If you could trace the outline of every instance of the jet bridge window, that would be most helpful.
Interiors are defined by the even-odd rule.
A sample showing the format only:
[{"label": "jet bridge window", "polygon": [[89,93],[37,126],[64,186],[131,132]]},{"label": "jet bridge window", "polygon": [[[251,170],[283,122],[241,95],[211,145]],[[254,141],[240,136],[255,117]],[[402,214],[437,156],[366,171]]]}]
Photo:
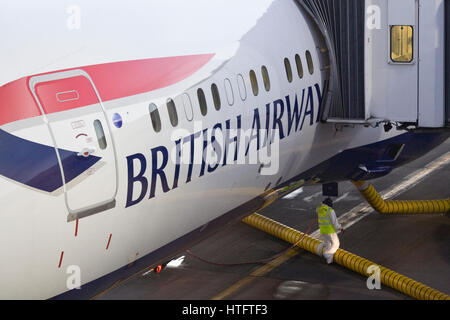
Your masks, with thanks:
[{"label": "jet bridge window", "polygon": [[153,103],[150,103],[149,107],[149,111],[152,124],[153,128],[155,132],[159,132],[161,129],[161,121],[159,113],[157,106]]},{"label": "jet bridge window", "polygon": [[211,86],[211,91],[215,108],[216,110],[220,110],[221,106],[221,103],[219,91],[217,86],[214,82]]},{"label": "jet bridge window", "polygon": [[413,58],[413,27],[405,25],[396,25],[391,27],[391,61],[399,63],[408,63],[412,62]]},{"label": "jet bridge window", "polygon": [[201,113],[204,117],[207,113],[207,105],[206,98],[204,92],[200,87],[197,91],[197,95],[199,103]]},{"label": "jet bridge window", "polygon": [[296,53],[295,58],[297,70],[298,75],[300,79],[303,78],[303,68],[301,59],[298,53],[297,55]]},{"label": "jet bridge window", "polygon": [[306,57],[309,73],[312,75],[314,72],[314,68],[312,58],[310,51],[307,50],[306,53]]},{"label": "jet bridge window", "polygon": [[259,92],[258,84],[255,71],[253,70],[252,69],[249,73],[249,75],[251,83],[252,89],[254,96],[257,96]]},{"label": "jet bridge window", "polygon": [[264,83],[265,90],[268,92],[270,89],[270,80],[267,68],[263,65],[261,68],[261,71]]},{"label": "jet bridge window", "polygon": [[287,78],[289,82],[290,83],[291,83],[293,79],[291,66],[290,62],[288,58],[286,58],[285,57],[284,62],[286,73]]},{"label": "jet bridge window", "polygon": [[178,123],[178,117],[176,107],[174,102],[170,97],[167,101],[167,107],[170,120],[171,123],[173,127],[176,127]]}]

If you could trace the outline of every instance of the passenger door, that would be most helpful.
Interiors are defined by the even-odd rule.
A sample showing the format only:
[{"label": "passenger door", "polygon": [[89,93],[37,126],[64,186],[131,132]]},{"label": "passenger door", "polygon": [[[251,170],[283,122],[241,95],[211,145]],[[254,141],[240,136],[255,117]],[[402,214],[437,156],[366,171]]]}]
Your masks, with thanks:
[{"label": "passenger door", "polygon": [[114,142],[100,97],[92,81],[87,73],[81,70],[71,70],[34,77],[30,79],[30,87],[43,115],[47,119],[48,127],[54,143],[63,180],[66,204],[69,213],[67,221],[70,221],[91,215],[111,208],[115,206],[115,197],[117,193],[117,174]]}]

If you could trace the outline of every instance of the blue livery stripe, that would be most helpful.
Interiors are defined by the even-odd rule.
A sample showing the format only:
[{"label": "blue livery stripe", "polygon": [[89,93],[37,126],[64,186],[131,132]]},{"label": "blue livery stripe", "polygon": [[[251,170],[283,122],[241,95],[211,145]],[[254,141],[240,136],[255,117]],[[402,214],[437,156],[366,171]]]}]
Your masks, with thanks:
[{"label": "blue livery stripe", "polygon": [[[18,182],[43,191],[52,192],[63,185],[60,169],[54,147],[37,143],[18,137],[0,129],[0,174],[8,178]],[[58,149],[64,169],[66,182],[69,182],[81,174],[102,158],[96,156],[82,157],[77,156],[77,152],[70,151],[62,149]]]}]

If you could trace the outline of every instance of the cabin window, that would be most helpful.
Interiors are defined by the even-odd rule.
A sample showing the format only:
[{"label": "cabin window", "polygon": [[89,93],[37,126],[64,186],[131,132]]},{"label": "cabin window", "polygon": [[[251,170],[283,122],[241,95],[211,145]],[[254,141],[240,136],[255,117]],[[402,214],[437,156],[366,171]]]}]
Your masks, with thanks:
[{"label": "cabin window", "polygon": [[290,62],[288,58],[285,58],[284,61],[285,69],[287,78],[289,83],[291,83],[293,79],[291,66]]},{"label": "cabin window", "polygon": [[267,68],[265,67],[267,66],[262,66],[261,69],[261,71],[263,79],[265,90],[268,91],[270,90],[270,80]]},{"label": "cabin window", "polygon": [[244,79],[242,75],[240,74],[238,74],[237,77],[238,88],[241,100],[246,100],[247,96],[246,87]]},{"label": "cabin window", "polygon": [[257,96],[259,91],[258,84],[256,76],[256,74],[253,69],[249,73],[249,75],[251,83],[252,89],[254,96]]},{"label": "cabin window", "polygon": [[211,86],[211,91],[215,108],[216,110],[220,110],[221,106],[220,94],[219,93],[217,85],[214,82]]},{"label": "cabin window", "polygon": [[207,113],[207,105],[206,98],[204,92],[200,87],[197,91],[197,95],[199,103],[201,113],[204,117]]},{"label": "cabin window", "polygon": [[192,103],[190,97],[188,93],[184,93],[182,97],[183,101],[183,104],[186,118],[188,121],[192,121],[193,119],[193,114]]},{"label": "cabin window", "polygon": [[309,73],[312,75],[314,72],[314,68],[313,64],[312,57],[309,51],[306,51],[306,57]]},{"label": "cabin window", "polygon": [[94,120],[94,123],[93,123],[95,130],[98,142],[100,149],[105,149],[107,146],[106,138],[104,132],[102,125],[100,121],[101,120]]},{"label": "cabin window", "polygon": [[303,78],[303,68],[301,59],[299,55],[300,54],[296,54],[295,58],[296,62],[297,72],[300,79]]},{"label": "cabin window", "polygon": [[170,97],[167,101],[167,107],[170,120],[171,123],[173,127],[177,126],[178,122],[178,117],[176,107],[174,102]]},{"label": "cabin window", "polygon": [[230,106],[234,104],[234,95],[232,86],[231,82],[227,77],[224,81],[224,85],[227,99],[227,101]]},{"label": "cabin window", "polygon": [[152,124],[153,128],[155,132],[159,132],[161,129],[161,121],[159,113],[157,106],[153,103],[150,103],[149,107],[149,111]]}]

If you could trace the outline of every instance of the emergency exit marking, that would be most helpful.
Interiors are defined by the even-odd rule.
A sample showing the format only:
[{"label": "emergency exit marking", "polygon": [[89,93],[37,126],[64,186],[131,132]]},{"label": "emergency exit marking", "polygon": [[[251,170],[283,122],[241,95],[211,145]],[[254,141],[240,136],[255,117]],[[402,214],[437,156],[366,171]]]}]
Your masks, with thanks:
[{"label": "emergency exit marking", "polygon": [[80,128],[85,127],[85,122],[82,120],[78,120],[80,121],[75,121],[71,123],[71,125],[73,129],[77,129]]},{"label": "emergency exit marking", "polygon": [[61,266],[63,257],[64,251],[62,251],[60,257],[60,259],[58,267],[59,269]]},{"label": "emergency exit marking", "polygon": [[75,90],[72,90],[68,91],[60,92],[56,93],[56,98],[58,102],[65,102],[77,100],[79,99],[79,95],[77,91]]},{"label": "emergency exit marking", "polygon": [[109,237],[106,248],[106,250],[108,250],[110,243],[112,235],[111,233],[109,236]]},{"label": "emergency exit marking", "polygon": [[86,136],[87,138],[87,134],[83,133],[79,133],[81,134],[76,135],[75,139],[76,137],[76,139],[80,137],[81,136]]},{"label": "emergency exit marking", "polygon": [[75,233],[75,237],[77,237],[78,229],[78,227],[79,219],[76,220]]}]

